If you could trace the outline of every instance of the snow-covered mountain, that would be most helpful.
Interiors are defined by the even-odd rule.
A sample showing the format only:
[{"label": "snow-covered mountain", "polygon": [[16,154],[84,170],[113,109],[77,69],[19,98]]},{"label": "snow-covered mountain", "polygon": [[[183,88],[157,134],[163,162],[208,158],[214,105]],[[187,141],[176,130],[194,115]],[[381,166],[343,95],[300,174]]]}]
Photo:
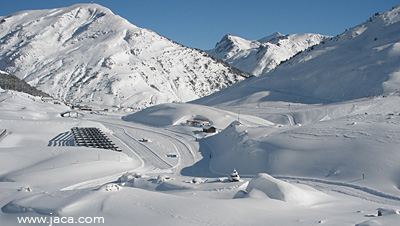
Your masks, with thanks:
[{"label": "snow-covered mountain", "polygon": [[306,33],[308,34],[298,34],[284,35],[278,32],[258,40],[247,40],[240,37],[228,34],[223,37],[220,42],[217,43],[214,49],[206,51],[211,55],[228,63],[233,66],[256,76],[267,73],[277,66],[283,61],[287,60],[299,52],[319,43],[328,37],[323,35]]},{"label": "snow-covered mountain", "polygon": [[[240,82],[200,101],[209,104],[219,104],[215,107],[189,103],[164,103],[128,115],[120,111],[110,113],[72,110],[66,105],[48,103],[41,98],[16,91],[0,89],[0,225],[57,225],[61,223],[103,225],[193,226],[204,225],[263,225],[267,222],[272,225],[356,225],[360,226],[397,225],[400,221],[400,113],[400,92],[396,90],[399,74],[399,35],[400,7],[392,11],[372,18],[367,22],[298,55],[267,74]],[[326,104],[294,104],[283,101],[301,98],[299,102],[327,102],[339,86],[345,90],[367,89],[369,85],[383,85],[385,91],[396,91],[379,96]],[[77,127],[98,129],[121,150],[112,151],[98,147],[82,146],[72,131]],[[123,69],[119,60],[112,55],[111,60],[93,69],[107,68],[119,72]],[[149,47],[153,52],[141,52],[150,58],[159,50],[155,47]],[[78,36],[70,41],[78,43],[92,38]],[[238,181],[230,181],[231,172],[238,174]],[[85,62],[91,62],[88,55],[80,55]],[[96,39],[120,39],[99,35]],[[26,62],[33,62],[30,55],[24,55]],[[100,80],[96,77],[88,81],[89,85]],[[203,130],[210,124],[216,131]],[[85,47],[91,54],[95,47]],[[314,91],[325,87],[325,93]],[[24,46],[26,36],[20,36]],[[72,44],[66,40],[65,48]],[[164,43],[157,39],[156,45]],[[143,34],[154,34],[146,30]]]},{"label": "snow-covered mountain", "polygon": [[110,106],[133,107],[140,108],[159,103],[189,101],[212,93],[244,79],[245,74],[229,66],[210,57],[205,52],[185,47],[157,34],[150,30],[137,27],[119,16],[114,14],[108,9],[96,4],[79,4],[68,7],[55,9],[28,11],[19,12],[8,16],[0,17],[0,69],[16,75],[30,84],[39,88],[62,100]]},{"label": "snow-covered mountain", "polygon": [[346,31],[340,35],[325,40],[318,45],[309,48],[276,68],[271,72],[244,82],[239,85],[210,96],[197,103],[218,104],[225,102],[234,104],[254,102],[253,103],[275,100],[308,103],[323,103],[354,99],[396,91],[400,86],[400,6],[380,15],[376,14],[363,23]]}]

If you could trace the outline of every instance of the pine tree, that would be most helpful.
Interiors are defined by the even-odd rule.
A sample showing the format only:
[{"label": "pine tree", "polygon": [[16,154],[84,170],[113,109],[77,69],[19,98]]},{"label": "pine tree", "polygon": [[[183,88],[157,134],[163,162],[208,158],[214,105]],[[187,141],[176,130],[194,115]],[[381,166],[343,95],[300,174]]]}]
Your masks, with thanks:
[{"label": "pine tree", "polygon": [[31,86],[24,81],[13,75],[0,72],[0,87],[5,90],[14,90],[20,92],[22,92],[35,96],[50,97],[50,95],[37,89],[36,88]]},{"label": "pine tree", "polygon": [[229,181],[232,182],[238,182],[240,181],[240,177],[237,171],[236,170],[235,168],[233,171],[229,176]]}]

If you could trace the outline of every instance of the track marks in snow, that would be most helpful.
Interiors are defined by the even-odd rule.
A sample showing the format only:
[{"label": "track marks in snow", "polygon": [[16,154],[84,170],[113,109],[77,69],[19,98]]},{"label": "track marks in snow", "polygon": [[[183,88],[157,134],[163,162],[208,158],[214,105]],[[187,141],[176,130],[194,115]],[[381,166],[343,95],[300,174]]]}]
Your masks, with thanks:
[{"label": "track marks in snow", "polygon": [[400,206],[400,197],[381,192],[370,188],[352,184],[342,182],[328,181],[323,180],[319,179],[310,178],[288,177],[276,177],[277,179],[286,180],[292,182],[297,182],[306,184],[311,186],[317,189],[325,192],[327,191],[331,191],[343,194],[378,203],[385,204]]},{"label": "track marks in snow", "polygon": [[[175,132],[163,129],[152,128],[141,125],[132,124],[128,125],[121,125],[116,123],[106,122],[101,122],[115,132],[114,136],[121,140],[133,150],[138,156],[144,160],[145,164],[153,165],[155,167],[159,169],[164,170],[176,168],[179,170],[185,167],[193,165],[196,161],[195,151],[195,147],[188,141],[194,138],[188,136],[179,134]],[[135,130],[136,131],[142,131],[153,134],[157,136],[162,137],[169,141],[177,152],[179,157],[179,161],[178,165],[174,166],[164,160],[159,156],[155,150],[153,150],[140,142],[131,135],[129,134],[130,130],[133,134]]]},{"label": "track marks in snow", "polygon": [[145,164],[149,164],[157,168],[162,170],[165,169],[169,169],[173,167],[173,166],[165,161],[158,155],[152,150],[138,141],[127,132],[125,128],[121,128],[121,126],[113,124],[112,126],[110,123],[103,123],[105,124],[109,127],[115,132],[114,136],[121,140],[133,150],[139,157],[145,161]]}]

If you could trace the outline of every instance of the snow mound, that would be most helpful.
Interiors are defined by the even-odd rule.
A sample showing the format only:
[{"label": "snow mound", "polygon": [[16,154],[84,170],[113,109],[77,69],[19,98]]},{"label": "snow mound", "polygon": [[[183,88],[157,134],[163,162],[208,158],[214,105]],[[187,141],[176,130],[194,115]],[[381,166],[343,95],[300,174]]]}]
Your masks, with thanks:
[{"label": "snow mound", "polygon": [[[163,191],[161,192],[170,191],[183,190],[193,188],[190,184],[177,180],[169,175],[161,174],[156,177],[151,177],[144,174],[134,173],[125,173],[117,180],[118,184],[118,187],[114,188],[105,187],[110,191],[114,191],[119,190],[123,187],[128,187],[139,188],[144,190],[155,191]],[[197,184],[205,182],[205,181],[198,182],[193,184]]]},{"label": "snow mound", "polygon": [[102,191],[108,192],[113,191],[117,191],[121,190],[121,186],[120,186],[117,184],[112,183],[110,184],[106,184],[100,187],[99,190]]},{"label": "snow mound", "polygon": [[238,192],[234,198],[244,198],[248,197],[253,198],[268,198],[301,205],[306,206],[312,205],[318,203],[323,199],[326,199],[328,196],[319,191],[315,190],[310,187],[295,185],[279,180],[265,173],[260,173],[251,180],[248,185],[245,192]]},{"label": "snow mound", "polygon": [[157,183],[159,184],[167,181],[174,180],[174,178],[173,178],[168,175],[158,175],[157,178]]},{"label": "snow mound", "polygon": [[119,178],[118,178],[117,182],[120,183],[125,183],[136,178],[147,178],[148,176],[144,174],[136,173],[130,173],[128,172],[124,174]]},{"label": "snow mound", "polygon": [[378,208],[378,214],[376,215],[368,215],[369,217],[373,217],[374,219],[372,220],[368,220],[358,224],[355,225],[357,226],[369,226],[388,225],[394,225],[393,222],[398,222],[399,214],[399,210],[388,208]]},{"label": "snow mound", "polygon": [[400,214],[400,211],[395,209],[379,208],[378,209],[378,216],[386,216],[396,214],[398,214],[396,215]]},{"label": "snow mound", "polygon": [[194,177],[191,181],[191,183],[195,184],[199,184],[207,182],[207,179],[200,178],[198,177]]},{"label": "snow mound", "polygon": [[163,182],[162,182],[154,189],[157,191],[170,191],[185,190],[190,189],[192,188],[191,184],[184,183],[180,181],[168,180]]},{"label": "snow mound", "polygon": [[[154,106],[124,117],[122,119],[126,121],[132,121],[147,124],[153,126],[166,126],[184,124],[188,120],[195,118],[199,118],[206,119],[217,128],[225,128],[238,117],[237,113],[230,112],[211,107],[193,104],[169,103],[171,104],[162,104]],[[266,120],[254,116],[244,115],[240,115],[241,122],[249,126],[272,125],[272,123]]]}]

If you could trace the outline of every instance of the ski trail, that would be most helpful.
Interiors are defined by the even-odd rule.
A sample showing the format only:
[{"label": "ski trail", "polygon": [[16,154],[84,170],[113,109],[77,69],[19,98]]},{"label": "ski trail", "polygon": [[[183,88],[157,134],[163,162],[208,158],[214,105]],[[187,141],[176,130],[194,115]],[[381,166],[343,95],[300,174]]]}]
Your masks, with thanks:
[{"label": "ski trail", "polygon": [[306,184],[314,187],[319,190],[323,190],[326,189],[335,192],[359,198],[366,200],[384,204],[390,203],[391,205],[395,205],[400,206],[400,197],[392,195],[376,190],[370,188],[352,184],[345,183],[343,182],[327,181],[319,179],[309,178],[290,177],[282,176],[277,176],[276,179],[286,180],[292,182],[298,182]]},{"label": "ski trail", "polygon": [[173,167],[173,166],[165,161],[151,149],[144,145],[139,142],[128,133],[125,129],[118,126],[112,125],[108,123],[103,123],[105,124],[109,127],[116,133],[113,135],[124,141],[139,157],[145,161],[145,164],[150,164],[157,168],[162,169],[168,169]]},{"label": "ski trail", "polygon": [[[162,170],[171,169],[175,169],[179,172],[183,168],[192,165],[196,162],[195,147],[192,145],[188,136],[184,136],[168,130],[158,130],[158,129],[141,125],[132,124],[128,125],[122,125],[114,122],[110,122],[98,121],[116,132],[115,136],[124,141],[124,143],[131,147],[134,152],[138,155],[144,160],[145,164],[153,165]],[[177,166],[173,166],[164,160],[157,154],[155,150],[152,150],[145,145],[137,141],[135,138],[128,134],[129,130],[135,130],[144,131],[161,136],[167,139],[172,145],[179,154],[179,162]]]},{"label": "ski trail", "polygon": [[284,115],[286,116],[289,122],[290,126],[295,126],[297,123],[293,115],[289,114]]}]

